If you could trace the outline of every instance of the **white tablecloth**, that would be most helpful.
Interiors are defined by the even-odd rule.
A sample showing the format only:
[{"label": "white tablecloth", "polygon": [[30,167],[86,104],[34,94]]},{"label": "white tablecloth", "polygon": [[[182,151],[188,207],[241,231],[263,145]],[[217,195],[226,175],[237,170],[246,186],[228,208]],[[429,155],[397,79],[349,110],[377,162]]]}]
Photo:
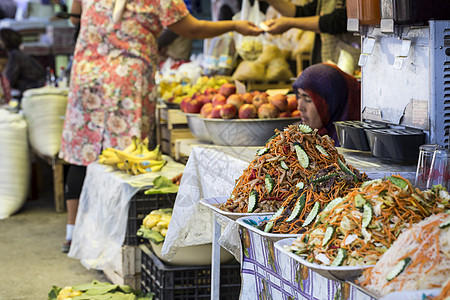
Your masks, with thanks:
[{"label": "white tablecloth", "polygon": [[183,172],[184,165],[173,161],[170,157],[163,156],[168,162],[160,172],[132,176],[108,166],[97,163],[93,163],[88,166],[86,176],[81,194],[71,247],[68,256],[79,260],[87,269],[91,268],[101,270],[112,268],[114,270],[122,270],[121,248],[123,244],[127,227],[128,213],[130,200],[139,190],[150,186],[155,178],[161,175],[170,179]]}]

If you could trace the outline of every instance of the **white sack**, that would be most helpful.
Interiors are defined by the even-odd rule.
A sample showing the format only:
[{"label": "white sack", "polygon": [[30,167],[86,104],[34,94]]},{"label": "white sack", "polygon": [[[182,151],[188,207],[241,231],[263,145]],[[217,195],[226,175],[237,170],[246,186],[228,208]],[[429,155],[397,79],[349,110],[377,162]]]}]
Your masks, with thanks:
[{"label": "white sack", "polygon": [[3,219],[18,211],[23,205],[26,199],[28,191],[30,170],[29,163],[29,157],[27,137],[27,125],[23,117],[17,114],[13,114],[6,110],[0,108],[0,200],[0,219]]},{"label": "white sack", "polygon": [[29,136],[31,147],[41,154],[48,156],[54,156],[59,152],[61,140],[62,130],[67,103],[67,98],[68,90],[49,87],[26,90],[22,99],[22,106],[25,117],[28,123],[29,131]]}]

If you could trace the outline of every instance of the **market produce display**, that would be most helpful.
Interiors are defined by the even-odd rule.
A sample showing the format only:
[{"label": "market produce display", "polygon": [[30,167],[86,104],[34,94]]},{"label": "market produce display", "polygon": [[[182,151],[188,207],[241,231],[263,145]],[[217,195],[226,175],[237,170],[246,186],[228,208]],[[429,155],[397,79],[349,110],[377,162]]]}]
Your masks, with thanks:
[{"label": "market produce display", "polygon": [[132,175],[136,175],[160,171],[166,163],[162,156],[159,145],[151,151],[148,148],[148,139],[142,140],[136,137],[134,137],[131,145],[122,150],[111,148],[104,149],[99,157],[99,163],[113,166],[121,170],[123,170]]},{"label": "market produce display", "polygon": [[345,171],[345,166],[340,166],[339,162],[335,163],[311,175],[306,179],[306,183],[303,188],[299,188],[297,192],[288,197],[274,216],[269,220],[258,224],[259,229],[268,232],[284,234],[296,234],[304,232],[310,227],[314,218],[320,211],[329,209],[355,187],[359,187],[366,178],[364,174],[353,175]]},{"label": "market produce display", "polygon": [[173,209],[171,208],[165,208],[163,209],[153,210],[144,218],[141,226],[136,235],[150,240],[155,244],[159,244],[163,242],[165,238],[171,218]]},{"label": "market produce display", "polygon": [[183,80],[179,81],[166,79],[162,80],[158,86],[158,89],[161,99],[166,102],[180,104],[185,97],[192,97],[195,95],[209,95],[212,91],[216,92],[223,84],[230,81],[225,77],[216,77],[200,76],[193,84],[188,80]]},{"label": "market produce display", "polygon": [[256,157],[238,179],[230,197],[227,202],[221,205],[220,209],[228,212],[245,213],[275,212],[279,210],[287,199],[299,189],[303,189],[317,172],[330,166],[334,166],[353,178],[357,182],[365,179],[367,175],[361,175],[358,170],[347,164],[344,157],[340,154],[334,146],[334,142],[327,136],[320,136],[316,130],[312,130],[308,125],[289,125],[282,131],[276,130],[275,135],[266,143],[265,147],[258,151]]},{"label": "market produce display", "polygon": [[423,290],[443,287],[446,280],[450,278],[450,214],[446,213],[441,213],[432,216],[412,226],[407,230],[401,234],[398,238],[379,260],[374,267],[365,270],[363,274],[358,280],[362,286],[370,292],[381,297],[395,291],[406,291]]},{"label": "market produce display", "polygon": [[364,182],[359,189],[355,189],[343,198],[338,198],[330,202],[312,221],[312,226],[289,247],[290,250],[310,262],[330,266],[355,266],[375,264],[399,236],[403,232],[411,225],[419,222],[432,214],[441,213],[450,208],[450,197],[447,191],[438,186],[423,192],[411,185],[409,181],[399,176],[393,175],[386,178]]},{"label": "market produce display", "polygon": [[68,286],[63,288],[55,286],[54,285],[48,294],[48,300],[89,300],[106,300],[110,299],[121,300],[152,300],[154,297],[153,293],[149,293],[145,295],[141,291],[136,291],[127,285],[116,285],[106,282],[99,282],[94,280],[92,283],[73,286]]},{"label": "market produce display", "polygon": [[273,118],[278,118],[301,117],[301,113],[297,108],[297,100],[294,94],[289,96],[280,93],[269,96],[267,92],[254,91],[252,92],[238,93],[235,84],[229,83],[224,83],[218,90],[208,89],[203,93],[198,93],[183,99],[180,105],[181,110],[186,113],[199,113],[201,117],[205,118],[224,119],[253,119],[258,118],[262,119]]}]

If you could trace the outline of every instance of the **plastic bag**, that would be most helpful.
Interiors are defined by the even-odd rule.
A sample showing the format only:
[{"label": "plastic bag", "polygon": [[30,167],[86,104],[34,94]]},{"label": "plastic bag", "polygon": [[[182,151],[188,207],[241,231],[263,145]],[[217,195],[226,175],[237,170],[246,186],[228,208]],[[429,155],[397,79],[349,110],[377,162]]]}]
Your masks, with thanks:
[{"label": "plastic bag", "polygon": [[[244,36],[240,34],[235,34],[235,40],[237,53],[243,58],[241,59],[252,61],[257,59],[262,52],[263,48],[263,40],[262,36]],[[260,13],[259,1],[255,1],[253,6],[250,5],[249,0],[243,0],[241,10],[241,12],[235,15],[233,19],[247,20],[254,23],[255,25],[259,25],[264,19],[264,14]]]},{"label": "plastic bag", "polygon": [[225,33],[225,34],[209,39],[204,39],[204,56],[203,69],[204,75],[230,75],[234,67],[236,58],[236,51],[232,34],[230,33]]},{"label": "plastic bag", "polygon": [[261,80],[261,81],[265,79],[265,72],[266,72],[265,68],[266,68],[265,64],[258,61],[242,61],[238,66],[233,74],[233,79],[241,81],[256,81]]}]

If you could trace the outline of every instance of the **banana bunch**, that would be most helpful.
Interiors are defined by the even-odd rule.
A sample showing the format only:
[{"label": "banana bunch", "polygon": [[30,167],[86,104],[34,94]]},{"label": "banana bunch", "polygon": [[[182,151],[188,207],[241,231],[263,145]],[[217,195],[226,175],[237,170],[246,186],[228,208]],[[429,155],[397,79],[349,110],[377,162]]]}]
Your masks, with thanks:
[{"label": "banana bunch", "polygon": [[148,138],[142,140],[134,136],[132,143],[124,149],[122,150],[111,148],[104,149],[99,157],[99,163],[114,166],[121,170],[123,170],[132,175],[136,175],[160,171],[167,162],[162,158],[162,154],[160,150],[159,145],[151,151],[148,148]]},{"label": "banana bunch", "polygon": [[137,235],[148,239],[153,241],[154,243],[158,244],[164,241],[172,215],[172,208],[161,209],[155,210],[151,212],[143,219],[142,224],[140,228],[137,233]]},{"label": "banana bunch", "polygon": [[165,237],[167,232],[168,227],[172,216],[172,209],[170,208],[168,209],[163,209],[155,210],[153,211],[144,218],[142,225],[143,226],[148,229],[158,232],[163,236]]}]

